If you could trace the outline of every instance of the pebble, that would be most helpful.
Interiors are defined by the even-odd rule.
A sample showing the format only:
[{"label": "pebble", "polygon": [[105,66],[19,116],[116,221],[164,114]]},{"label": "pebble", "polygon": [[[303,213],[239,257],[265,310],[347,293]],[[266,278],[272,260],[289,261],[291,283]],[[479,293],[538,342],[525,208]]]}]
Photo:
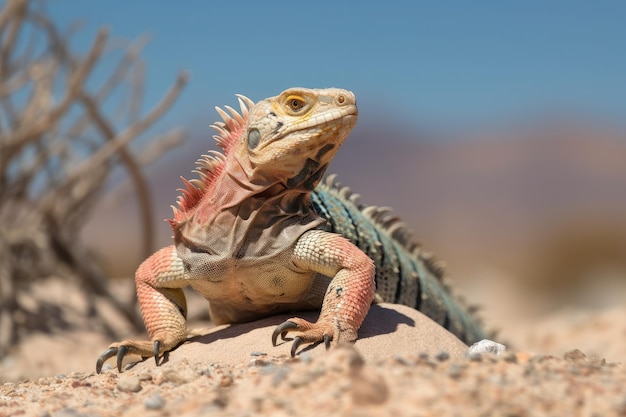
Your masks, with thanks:
[{"label": "pebble", "polygon": [[266,367],[272,365],[272,362],[267,360],[268,359],[260,358],[255,358],[250,360],[249,365],[250,366],[262,367]]},{"label": "pebble", "polygon": [[159,392],[153,392],[150,396],[144,399],[143,403],[146,409],[156,410],[160,409],[164,406],[165,402],[163,398],[160,394]]},{"label": "pebble", "polygon": [[502,344],[486,339],[480,341],[473,344],[468,350],[467,355],[472,356],[473,354],[490,353],[500,355],[506,352],[506,346]]},{"label": "pebble", "polygon": [[117,384],[117,388],[123,392],[139,392],[141,389],[141,383],[139,378],[135,376],[130,376],[128,377],[124,377],[120,378]]},{"label": "pebble", "polygon": [[184,367],[181,369],[171,367],[163,370],[163,378],[165,382],[170,382],[175,385],[179,385],[187,383],[192,381],[198,378],[199,374],[195,372],[195,371],[188,367]]},{"label": "pebble", "polygon": [[400,355],[397,355],[393,357],[393,358],[396,363],[406,366],[411,366],[415,364],[415,362],[408,359]]},{"label": "pebble", "polygon": [[563,357],[566,360],[572,362],[584,361],[588,358],[587,357],[583,352],[577,349],[573,350],[565,353]]},{"label": "pebble", "polygon": [[503,357],[504,361],[511,363],[516,363],[518,362],[518,358],[517,355],[511,352],[507,352]]},{"label": "pebble", "polygon": [[97,415],[98,414],[87,414],[80,412],[75,409],[71,407],[67,407],[60,410],[54,413],[54,417],[93,417]]},{"label": "pebble", "polygon": [[281,368],[276,368],[276,370],[272,378],[272,384],[274,387],[278,386],[281,382],[287,378],[289,374],[291,368],[285,367],[279,367]]},{"label": "pebble", "polygon": [[463,373],[467,366],[465,364],[459,363],[454,363],[448,368],[447,375],[451,378],[456,379],[460,377]]}]

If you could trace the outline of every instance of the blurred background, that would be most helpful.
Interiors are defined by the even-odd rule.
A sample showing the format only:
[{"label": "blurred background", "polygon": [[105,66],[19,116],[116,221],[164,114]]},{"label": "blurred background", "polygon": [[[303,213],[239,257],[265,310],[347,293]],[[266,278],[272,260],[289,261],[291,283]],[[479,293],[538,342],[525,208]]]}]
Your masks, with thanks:
[{"label": "blurred background", "polygon": [[[369,204],[391,206],[410,225],[421,242],[447,263],[450,274],[465,297],[484,306],[485,321],[521,345],[523,341],[505,330],[513,323],[567,311],[595,312],[622,306],[626,290],[626,59],[622,52],[626,39],[626,4],[618,1],[434,2],[246,2],[87,2],[76,0],[52,0],[45,2],[5,1],[0,19],[2,103],[0,153],[0,234],[0,256],[5,262],[1,291],[0,353],[38,329],[48,333],[77,326],[71,315],[95,318],[121,313],[137,332],[142,326],[133,316],[132,275],[148,252],[170,243],[171,232],[167,224],[182,176],[189,178],[198,156],[215,147],[208,125],[218,119],[213,106],[236,105],[235,92],[259,101],[292,86],[347,88],[356,94],[360,110],[359,123],[329,169]],[[94,298],[69,310],[40,301],[32,288],[46,278],[68,280]],[[107,38],[73,99],[52,128],[19,136],[65,98],[103,35]],[[46,99],[28,107],[42,85],[33,73],[50,71],[36,59],[41,55],[57,57],[59,73],[48,85]],[[112,337],[131,330],[118,330],[112,319],[98,324]],[[110,289],[110,277],[132,291]],[[43,32],[30,48],[28,31]],[[21,80],[18,75],[27,62],[35,63]],[[118,88],[99,96],[109,81]],[[34,207],[49,208],[55,215],[42,215]],[[42,299],[54,292],[43,286]],[[29,20],[28,12],[46,17]],[[21,58],[31,47],[30,61]],[[73,201],[59,209],[59,201]],[[40,139],[23,142],[23,136]]]}]

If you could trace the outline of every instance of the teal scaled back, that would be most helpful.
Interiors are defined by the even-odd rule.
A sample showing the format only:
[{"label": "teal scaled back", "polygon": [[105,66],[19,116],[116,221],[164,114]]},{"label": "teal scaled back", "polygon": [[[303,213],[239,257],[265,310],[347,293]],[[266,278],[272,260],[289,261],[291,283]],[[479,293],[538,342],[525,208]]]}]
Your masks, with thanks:
[{"label": "teal scaled back", "polygon": [[395,216],[388,207],[364,206],[360,204],[358,195],[352,193],[350,189],[342,186],[335,180],[336,176],[332,175],[321,181],[312,193],[311,202],[315,211],[327,221],[324,230],[340,234],[349,240],[364,252],[374,261],[376,269],[376,288],[377,300],[384,302],[403,304],[419,310],[469,345],[486,338],[480,321],[475,315],[472,308],[465,308],[460,301],[453,297],[448,286],[444,282],[445,274],[442,267],[414,241],[410,230]]}]

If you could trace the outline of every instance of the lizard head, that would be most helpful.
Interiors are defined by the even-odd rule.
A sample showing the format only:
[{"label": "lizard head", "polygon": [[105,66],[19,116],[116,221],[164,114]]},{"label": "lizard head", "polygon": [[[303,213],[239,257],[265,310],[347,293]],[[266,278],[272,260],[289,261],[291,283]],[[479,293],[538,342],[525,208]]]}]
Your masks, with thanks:
[{"label": "lizard head", "polygon": [[215,123],[211,126],[219,133],[214,137],[224,152],[211,151],[200,159],[196,171],[201,178],[188,181],[182,178],[186,186],[178,200],[178,208],[174,207],[174,218],[170,222],[173,226],[201,207],[225,206],[240,201],[248,193],[259,193],[276,186],[280,189],[290,189],[305,193],[313,190],[323,175],[334,155],[356,123],[358,112],[354,94],[348,91],[334,88],[322,89],[291,88],[276,96],[255,103],[242,95],[238,95],[241,113],[225,105],[226,111],[215,108],[224,121]]},{"label": "lizard head", "polygon": [[248,164],[253,181],[281,183],[288,188],[303,188],[311,191],[321,178],[334,155],[356,123],[358,113],[354,94],[348,91],[334,88],[319,89],[291,88],[274,97],[260,101],[250,110],[245,129],[236,157],[240,163]]}]

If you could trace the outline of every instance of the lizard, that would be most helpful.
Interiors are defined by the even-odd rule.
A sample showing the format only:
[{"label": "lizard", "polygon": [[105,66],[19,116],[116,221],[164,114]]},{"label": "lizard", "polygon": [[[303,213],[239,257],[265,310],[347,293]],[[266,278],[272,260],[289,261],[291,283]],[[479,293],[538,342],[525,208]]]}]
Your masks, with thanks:
[{"label": "lizard", "polygon": [[210,126],[218,132],[214,137],[222,152],[212,151],[198,159],[195,180],[181,178],[184,184],[170,220],[174,243],[159,250],[141,264],[134,275],[141,313],[151,340],[126,340],[112,344],[97,359],[96,370],[99,374],[105,361],[116,356],[118,372],[126,355],[154,356],[157,366],[160,358],[186,340],[186,302],[182,287],[190,286],[208,300],[210,316],[215,324],[244,322],[283,312],[319,309],[321,314],[315,323],[294,317],[277,326],[271,338],[275,346],[279,337],[292,341],[291,353],[294,357],[302,344],[324,343],[326,347],[356,340],[358,330],[373,302],[403,303],[422,311],[468,344],[485,338],[479,321],[451,295],[441,268],[413,239],[408,229],[387,207],[362,206],[358,196],[339,184],[333,176],[323,178],[329,164],[357,121],[358,113],[355,95],[349,91],[336,88],[320,89],[290,88],[278,95],[255,103],[243,95],[237,95],[240,112],[228,106],[215,108],[223,120]]}]

